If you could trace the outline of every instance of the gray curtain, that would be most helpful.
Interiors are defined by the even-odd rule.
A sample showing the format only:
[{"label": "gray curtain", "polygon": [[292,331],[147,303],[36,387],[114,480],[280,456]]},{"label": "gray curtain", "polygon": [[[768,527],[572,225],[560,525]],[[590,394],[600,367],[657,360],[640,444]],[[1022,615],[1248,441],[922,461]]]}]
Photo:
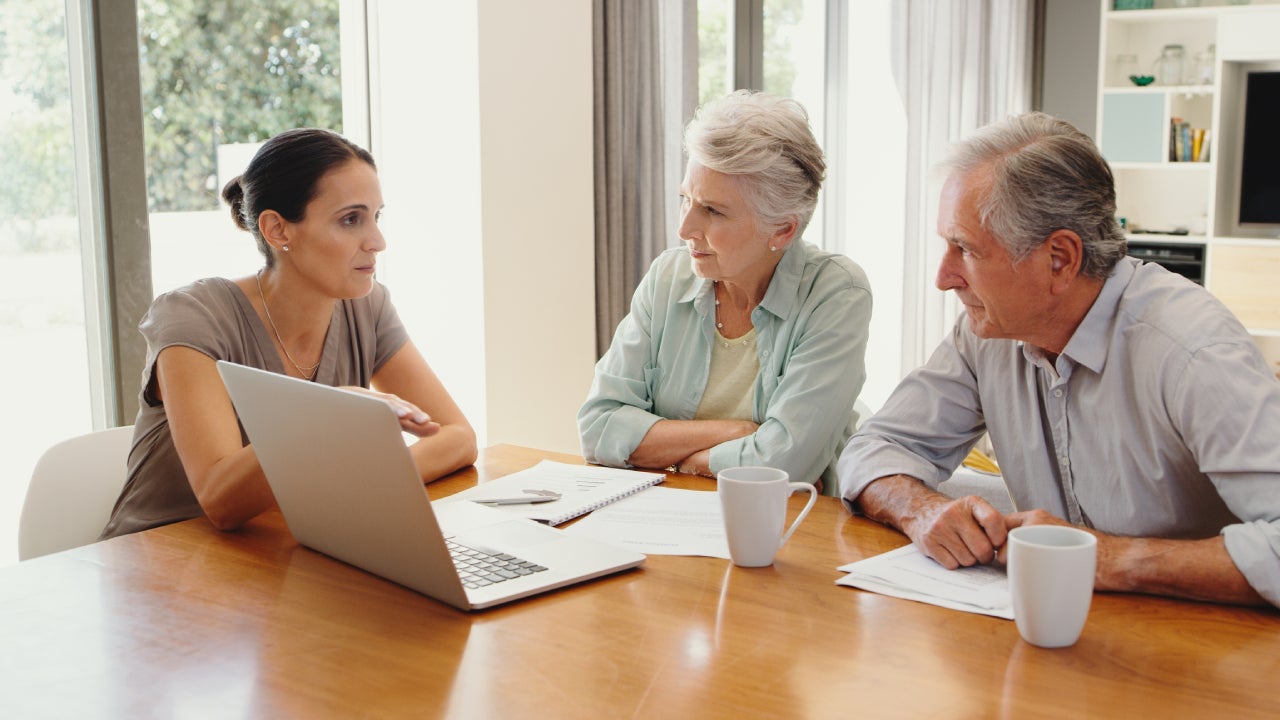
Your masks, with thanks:
[{"label": "gray curtain", "polygon": [[628,0],[593,0],[595,247],[596,258],[597,356],[607,350],[617,325],[627,313],[633,291],[654,258],[667,246],[667,236],[675,230],[664,227],[665,197],[663,181],[663,123],[660,3]]}]

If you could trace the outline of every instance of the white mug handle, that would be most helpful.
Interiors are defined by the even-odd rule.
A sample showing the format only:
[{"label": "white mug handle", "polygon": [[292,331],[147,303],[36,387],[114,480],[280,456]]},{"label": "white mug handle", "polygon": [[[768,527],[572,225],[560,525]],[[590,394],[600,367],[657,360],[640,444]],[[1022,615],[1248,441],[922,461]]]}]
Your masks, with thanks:
[{"label": "white mug handle", "polygon": [[801,522],[807,515],[815,504],[817,497],[817,492],[816,488],[813,484],[801,482],[792,482],[788,484],[789,491],[788,496],[798,490],[805,490],[809,492],[810,496],[805,506],[801,512],[793,522],[788,530],[783,536],[778,547],[780,548],[785,544]]}]

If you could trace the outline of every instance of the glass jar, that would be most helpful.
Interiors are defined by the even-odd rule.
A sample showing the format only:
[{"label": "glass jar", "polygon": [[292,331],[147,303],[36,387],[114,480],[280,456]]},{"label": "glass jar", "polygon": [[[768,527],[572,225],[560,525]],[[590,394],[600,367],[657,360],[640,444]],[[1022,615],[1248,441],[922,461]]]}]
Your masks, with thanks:
[{"label": "glass jar", "polygon": [[1210,43],[1207,50],[1197,53],[1195,57],[1195,74],[1194,79],[1196,83],[1204,85],[1210,85],[1214,83],[1216,46]]},{"label": "glass jar", "polygon": [[1158,84],[1168,86],[1175,86],[1183,83],[1185,67],[1184,62],[1185,53],[1184,48],[1181,44],[1165,45],[1160,56],[1156,61],[1153,71]]}]

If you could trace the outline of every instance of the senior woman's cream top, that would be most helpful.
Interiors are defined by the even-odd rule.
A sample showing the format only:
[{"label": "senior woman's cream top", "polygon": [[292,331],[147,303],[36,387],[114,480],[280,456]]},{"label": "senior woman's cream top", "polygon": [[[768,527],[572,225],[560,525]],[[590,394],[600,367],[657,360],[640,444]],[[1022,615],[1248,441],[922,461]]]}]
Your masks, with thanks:
[{"label": "senior woman's cream top", "polygon": [[741,338],[727,339],[717,330],[711,349],[711,357],[707,386],[695,415],[695,419],[720,419],[753,420],[754,381],[759,371],[759,365],[755,350],[757,331],[753,328]]}]

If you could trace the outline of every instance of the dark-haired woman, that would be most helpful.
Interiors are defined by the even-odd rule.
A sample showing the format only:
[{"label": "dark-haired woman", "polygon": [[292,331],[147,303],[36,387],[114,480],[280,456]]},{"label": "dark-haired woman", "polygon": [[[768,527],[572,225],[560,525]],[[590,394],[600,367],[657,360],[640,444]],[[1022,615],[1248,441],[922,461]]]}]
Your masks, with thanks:
[{"label": "dark-haired woman", "polygon": [[102,537],[111,537],[204,515],[219,529],[234,529],[275,504],[253,449],[242,434],[214,361],[224,360],[330,385],[369,389],[397,410],[403,429],[419,438],[411,450],[425,482],[473,463],[477,454],[474,432],[452,398],[408,337],[385,288],[374,279],[377,257],[386,245],[377,223],[384,203],[375,165],[369,153],[338,135],[324,130],[306,129],[285,132],[264,143],[243,175],[230,181],[222,192],[238,227],[252,233],[266,261],[257,274],[237,279],[208,278],[157,297],[139,326],[148,346],[127,481]]}]

